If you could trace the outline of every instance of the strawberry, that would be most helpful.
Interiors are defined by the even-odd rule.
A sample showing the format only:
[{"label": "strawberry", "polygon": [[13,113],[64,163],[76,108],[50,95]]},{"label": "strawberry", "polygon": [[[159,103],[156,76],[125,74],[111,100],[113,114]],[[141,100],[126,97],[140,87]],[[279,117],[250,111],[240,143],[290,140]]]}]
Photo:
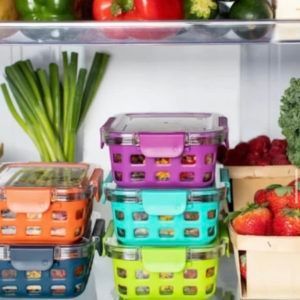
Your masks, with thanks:
[{"label": "strawberry", "polygon": [[267,196],[268,190],[266,189],[261,189],[257,191],[254,196],[254,202],[257,204],[261,205],[265,203],[267,203]]},{"label": "strawberry", "polygon": [[271,159],[271,164],[274,165],[289,165],[290,163],[287,156],[285,155],[287,154],[278,154],[274,156]]},{"label": "strawberry", "polygon": [[229,216],[229,220],[233,218],[232,225],[234,229],[238,234],[247,235],[270,235],[272,228],[272,214],[269,209],[261,205],[254,204],[250,204],[248,207],[241,211],[235,212]]},{"label": "strawberry", "polygon": [[224,161],[224,165],[231,166],[236,166],[243,165],[243,163],[242,158],[238,156],[235,149],[231,149],[229,150],[228,150]]},{"label": "strawberry", "polygon": [[275,216],[273,220],[273,234],[277,236],[299,236],[300,234],[300,209],[284,209],[281,211],[276,215]]},{"label": "strawberry", "polygon": [[249,141],[249,152],[257,154],[262,155],[268,152],[271,146],[271,142],[269,137],[264,135],[261,135]]},{"label": "strawberry", "polygon": [[247,271],[246,258],[246,254],[244,253],[245,254],[241,254],[239,258],[240,262],[240,269],[241,277],[246,280],[247,278]]},{"label": "strawberry", "polygon": [[291,187],[286,187],[274,185],[267,188],[268,190],[266,197],[270,208],[274,215],[280,211],[284,208],[288,207],[288,205],[290,202],[293,197],[294,199],[293,190]]},{"label": "strawberry", "polygon": [[261,166],[270,165],[271,159],[267,152],[262,154],[258,152],[249,152],[246,159],[246,165]]},{"label": "strawberry", "polygon": [[269,152],[273,152],[279,154],[286,154],[287,144],[287,140],[285,139],[274,139],[271,143],[271,148]]},{"label": "strawberry", "polygon": [[237,145],[236,145],[235,149],[236,153],[240,158],[244,159],[246,158],[248,153],[249,153],[249,144],[244,142],[242,142]]},{"label": "strawberry", "polygon": [[294,186],[289,186],[291,187],[293,191],[292,190],[292,195],[289,199],[289,203],[288,205],[290,208],[299,209],[300,209],[300,194],[299,185],[299,181],[298,181],[294,183]]}]

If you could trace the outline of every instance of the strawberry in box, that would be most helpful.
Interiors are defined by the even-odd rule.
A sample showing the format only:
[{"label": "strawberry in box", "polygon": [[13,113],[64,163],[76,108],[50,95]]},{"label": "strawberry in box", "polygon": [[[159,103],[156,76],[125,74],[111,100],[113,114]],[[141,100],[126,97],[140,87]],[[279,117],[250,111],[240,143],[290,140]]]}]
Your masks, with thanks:
[{"label": "strawberry in box", "polygon": [[300,236],[300,210],[298,209],[292,209],[286,208],[282,210],[277,214],[276,214],[273,220],[273,235],[278,236]]},{"label": "strawberry in box", "polygon": [[227,222],[230,221],[232,228],[237,234],[246,235],[268,236],[272,235],[277,236],[300,236],[300,200],[298,197],[299,190],[298,189],[298,185],[290,186],[273,185],[266,188],[258,190],[255,194],[254,199],[254,203],[250,203],[244,208],[229,214],[227,218]]},{"label": "strawberry in box", "polygon": [[[290,182],[286,187],[279,184],[274,184],[263,189],[259,189],[254,196],[254,203],[250,203],[244,208],[238,211],[232,213],[226,218],[230,223],[229,227],[235,251],[238,272],[241,280],[241,284],[248,286],[247,264],[250,255],[250,263],[253,264],[252,255],[264,255],[272,257],[274,251],[285,252],[277,247],[285,247],[286,242],[288,247],[299,244],[297,251],[300,251],[300,223],[299,180]],[[282,237],[297,237],[299,241],[294,244],[293,240],[288,240],[282,239]],[[256,277],[253,274],[253,265],[251,265],[251,281]],[[287,251],[287,255],[293,253],[293,249]],[[258,263],[257,268],[257,272],[261,271]],[[252,250],[252,243],[256,246]],[[258,235],[258,239],[254,238]]]},{"label": "strawberry in box", "polygon": [[272,214],[270,210],[265,205],[251,204],[243,210],[232,213],[229,217],[231,219],[232,217],[232,225],[234,229],[238,234],[249,235],[270,235],[272,231]]},{"label": "strawberry in box", "polygon": [[286,153],[287,149],[287,144],[286,140],[282,139],[275,139],[271,142],[270,138],[264,135],[262,135],[252,139],[248,142],[242,142],[237,145],[234,149],[229,149],[223,157],[222,163],[227,166],[255,166],[278,165],[286,165],[290,164]]},{"label": "strawberry in box", "polygon": [[[229,170],[230,176],[232,180],[232,193],[234,210],[237,210],[243,207],[248,203],[253,201],[254,194],[260,189],[262,189],[275,183],[286,185],[295,177],[295,169],[290,163],[287,156],[287,141],[284,139],[275,139],[271,140],[267,135],[260,135],[246,142],[240,142],[235,148],[227,150],[220,147],[219,161],[225,165]],[[268,193],[270,197],[276,197],[273,192]],[[260,197],[264,197],[262,194]]]}]

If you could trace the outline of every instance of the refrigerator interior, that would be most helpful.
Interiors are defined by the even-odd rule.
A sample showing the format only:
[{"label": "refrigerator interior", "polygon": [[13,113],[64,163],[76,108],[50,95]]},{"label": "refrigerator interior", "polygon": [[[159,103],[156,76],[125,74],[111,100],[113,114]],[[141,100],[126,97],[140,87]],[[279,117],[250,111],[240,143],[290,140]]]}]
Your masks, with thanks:
[{"label": "refrigerator interior", "polygon": [[[107,174],[110,167],[108,149],[100,150],[99,128],[110,116],[121,113],[130,112],[217,112],[229,117],[230,143],[233,146],[240,141],[249,139],[260,134],[266,134],[273,138],[282,136],[278,123],[281,96],[288,86],[290,78],[300,76],[300,45],[294,44],[245,44],[243,45],[175,45],[145,46],[141,45],[87,46],[1,46],[0,64],[1,68],[0,82],[4,81],[3,75],[4,67],[20,59],[31,58],[36,65],[45,66],[52,60],[60,62],[62,50],[75,50],[80,53],[81,64],[87,65],[95,51],[105,51],[113,56],[101,87],[80,132],[77,159],[101,165]],[[11,116],[1,93],[0,98],[0,140],[5,146],[2,161],[36,161],[40,159],[31,141]],[[97,257],[87,291],[79,299],[94,299],[109,300],[114,299],[112,271],[109,259]],[[234,292],[236,283],[232,258],[229,262],[223,262],[220,283]],[[106,220],[110,220],[110,206],[97,204],[96,208]]]}]

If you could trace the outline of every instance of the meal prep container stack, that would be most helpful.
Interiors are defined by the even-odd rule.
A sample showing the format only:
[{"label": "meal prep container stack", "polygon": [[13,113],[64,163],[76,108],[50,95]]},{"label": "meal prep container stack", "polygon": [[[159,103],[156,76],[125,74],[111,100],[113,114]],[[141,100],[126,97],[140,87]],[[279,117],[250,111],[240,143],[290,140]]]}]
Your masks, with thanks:
[{"label": "meal prep container stack", "polygon": [[112,171],[103,185],[104,199],[111,202],[114,223],[110,227],[105,240],[106,252],[113,260],[116,289],[122,299],[168,299],[203,299],[211,297],[215,292],[218,267],[218,256],[224,252],[219,250],[224,248],[224,238],[220,238],[219,225],[219,214],[222,201],[226,199],[229,182],[226,170],[221,170],[219,176],[222,182],[215,181],[217,148],[221,144],[227,144],[228,131],[226,118],[215,114],[195,113],[174,114],[156,113],[152,114],[128,114],[110,118],[101,129],[102,145],[108,144],[110,152]]},{"label": "meal prep container stack", "polygon": [[93,207],[93,198],[100,198],[100,189],[102,178],[102,173],[101,169],[95,169],[86,164],[36,163],[17,163],[13,164],[3,164],[0,168],[0,297],[51,297],[56,298],[73,297],[82,293],[87,283],[96,247],[101,252],[100,237],[104,231],[104,221],[98,219],[92,232],[90,219]]}]

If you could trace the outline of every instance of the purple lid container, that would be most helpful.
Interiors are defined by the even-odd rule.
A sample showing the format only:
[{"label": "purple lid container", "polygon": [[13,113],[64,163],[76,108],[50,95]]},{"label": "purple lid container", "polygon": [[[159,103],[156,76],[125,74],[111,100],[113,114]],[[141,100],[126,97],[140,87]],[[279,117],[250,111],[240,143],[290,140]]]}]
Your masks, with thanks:
[{"label": "purple lid container", "polygon": [[[154,143],[153,138],[158,144],[161,139],[168,148],[172,145],[176,147],[192,145],[219,144],[228,144],[228,131],[227,118],[219,114],[203,113],[134,113],[130,114],[121,114],[111,118],[105,123],[101,129],[101,148],[104,144],[111,145],[145,145],[147,149],[147,143]],[[153,153],[149,156],[156,156]]]}]

